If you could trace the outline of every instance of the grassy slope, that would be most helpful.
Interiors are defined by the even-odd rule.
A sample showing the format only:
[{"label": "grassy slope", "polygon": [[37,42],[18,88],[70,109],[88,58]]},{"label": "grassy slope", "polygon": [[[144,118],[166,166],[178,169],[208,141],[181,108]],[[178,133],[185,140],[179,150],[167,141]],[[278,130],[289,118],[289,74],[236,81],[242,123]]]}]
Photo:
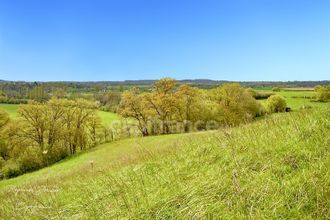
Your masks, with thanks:
[{"label": "grassy slope", "polygon": [[[113,121],[121,118],[116,114],[110,112],[98,111],[98,115],[100,116],[101,120],[104,125],[108,125]],[[14,104],[0,104],[0,109],[2,109],[9,113],[10,117],[14,118],[17,117],[17,110],[19,106],[20,105]]]},{"label": "grassy slope", "polygon": [[120,116],[114,113],[102,111],[98,111],[98,114],[103,124],[104,125],[108,125],[112,122],[116,120],[119,120],[120,118]]},{"label": "grassy slope", "polygon": [[[329,152],[330,134],[329,111],[306,111],[292,113],[278,114],[268,118],[242,127],[215,132],[163,136],[124,140],[100,146],[93,150],[39,171],[13,179],[0,182],[0,218],[86,218],[90,219],[129,218],[153,219],[158,218],[194,218],[220,216],[224,218],[329,218],[330,175],[328,169],[330,162]],[[89,160],[94,160],[94,168],[89,164]]]}]

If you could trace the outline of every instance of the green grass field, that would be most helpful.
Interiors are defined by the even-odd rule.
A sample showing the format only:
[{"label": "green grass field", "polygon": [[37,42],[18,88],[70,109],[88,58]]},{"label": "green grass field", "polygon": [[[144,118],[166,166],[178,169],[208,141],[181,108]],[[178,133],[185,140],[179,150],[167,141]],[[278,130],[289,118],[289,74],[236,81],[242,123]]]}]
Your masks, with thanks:
[{"label": "green grass field", "polygon": [[119,120],[120,118],[120,116],[114,113],[102,111],[98,111],[98,114],[103,124],[103,125],[107,125],[112,124],[110,123],[116,120]]},{"label": "green grass field", "polygon": [[[314,91],[282,91],[278,92],[274,92],[272,93],[278,94],[282,96],[286,99],[288,107],[289,107],[293,110],[298,110],[304,106],[309,106],[313,108],[326,108],[330,106],[330,102],[326,103],[317,102],[313,101],[313,97],[316,95]],[[258,91],[271,92],[273,91],[270,89],[257,89]],[[261,103],[266,104],[267,99],[262,99],[264,100],[260,100]]]},{"label": "green grass field", "polygon": [[19,106],[20,105],[14,104],[2,104],[1,102],[0,106],[0,110],[1,109],[7,112],[10,116],[11,117],[15,118],[17,115],[17,110]]},{"label": "green grass field", "polygon": [[[115,120],[119,120],[121,118],[117,114],[109,112],[99,111],[98,110],[98,115],[99,115],[103,125],[108,125]],[[0,109],[2,109],[6,111],[10,116],[10,117],[14,118],[17,117],[17,110],[19,106],[20,105],[14,104],[0,104]]]},{"label": "green grass field", "polygon": [[7,219],[188,219],[194,218],[255,219],[288,219],[329,219],[330,174],[328,168],[330,164],[330,153],[329,149],[330,137],[330,114],[329,110],[313,110],[271,115],[262,120],[239,127],[218,131],[128,139],[102,145],[88,152],[83,153],[41,170],[12,179],[0,181],[0,218]]}]

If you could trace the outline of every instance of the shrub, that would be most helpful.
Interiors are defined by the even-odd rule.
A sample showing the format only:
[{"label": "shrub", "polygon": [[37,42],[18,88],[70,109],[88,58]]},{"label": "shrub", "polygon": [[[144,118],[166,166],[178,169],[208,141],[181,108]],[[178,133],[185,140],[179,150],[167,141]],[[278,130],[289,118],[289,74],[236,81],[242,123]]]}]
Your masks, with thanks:
[{"label": "shrub", "polygon": [[256,117],[260,117],[265,115],[267,113],[267,109],[261,104],[259,106],[259,111],[256,115]]},{"label": "shrub", "polygon": [[256,92],[256,93],[253,97],[258,100],[259,99],[266,99],[275,94],[272,92]]},{"label": "shrub", "polygon": [[39,149],[36,147],[28,146],[30,147],[26,147],[24,151],[22,152],[17,160],[20,165],[20,169],[22,172],[23,173],[39,169],[39,168],[43,167],[43,164],[42,155]]},{"label": "shrub", "polygon": [[317,94],[316,95],[316,100],[321,102],[325,102],[330,100],[330,85],[326,86],[316,86],[315,89],[314,89]]},{"label": "shrub", "polygon": [[286,101],[282,96],[276,95],[271,95],[267,100],[267,106],[268,110],[270,113],[279,112],[283,112],[285,111],[287,106]]},{"label": "shrub", "polygon": [[5,159],[4,161],[3,157],[0,156],[0,170],[4,165],[5,163]]},{"label": "shrub", "polygon": [[0,156],[0,180],[4,178],[4,176],[1,171],[2,167],[4,166],[6,161],[3,159],[4,158]]},{"label": "shrub", "polygon": [[0,110],[0,128],[1,128],[8,123],[9,119],[9,114],[3,110],[1,108]]},{"label": "shrub", "polygon": [[257,91],[252,88],[247,88],[246,91],[247,92],[256,99],[266,99],[272,95],[274,95],[274,93],[273,92],[261,91]]},{"label": "shrub", "polygon": [[256,97],[257,95],[257,91],[256,91],[252,88],[247,88],[246,91],[247,92],[251,94],[251,96]]},{"label": "shrub", "polygon": [[45,164],[43,165],[49,165],[57,162],[69,156],[69,153],[66,147],[58,145],[58,146],[53,147],[52,149],[43,153],[43,159]]},{"label": "shrub", "polygon": [[277,92],[281,91],[280,87],[273,87],[272,90],[273,92]]},{"label": "shrub", "polygon": [[13,104],[27,104],[28,102],[28,100],[26,99],[22,99],[10,98],[2,96],[0,96],[0,103]]},{"label": "shrub", "polygon": [[4,178],[10,178],[18,176],[22,174],[21,170],[20,169],[20,165],[16,162],[9,160],[9,162],[8,160],[2,169],[1,172]]}]

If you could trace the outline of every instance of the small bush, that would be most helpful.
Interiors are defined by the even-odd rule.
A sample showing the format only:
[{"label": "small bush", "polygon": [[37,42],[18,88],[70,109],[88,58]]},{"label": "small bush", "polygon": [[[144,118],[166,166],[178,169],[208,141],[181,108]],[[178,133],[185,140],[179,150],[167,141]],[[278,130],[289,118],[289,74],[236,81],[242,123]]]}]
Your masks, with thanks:
[{"label": "small bush", "polygon": [[266,99],[275,94],[272,92],[256,92],[256,93],[253,97],[258,100],[259,99]]},{"label": "small bush", "polygon": [[270,113],[281,112],[285,112],[287,105],[286,101],[282,96],[276,95],[271,95],[267,100],[267,106],[268,110]]},{"label": "small bush", "polygon": [[256,91],[252,88],[247,88],[246,91],[252,95],[250,96],[256,97],[257,93],[257,91]]},{"label": "small bush", "polygon": [[47,153],[44,152],[43,155],[43,159],[45,164],[43,165],[47,166],[51,164],[55,163],[69,156],[69,153],[67,149],[63,146],[59,146],[61,145],[57,146],[48,151],[46,151]]},{"label": "small bush", "polygon": [[316,94],[316,100],[321,102],[325,102],[330,100],[330,86],[316,86],[314,90],[315,90]]},{"label": "small bush", "polygon": [[266,99],[272,95],[274,95],[274,93],[273,92],[261,91],[257,91],[252,88],[247,88],[246,91],[247,92],[256,99]]},{"label": "small bush", "polygon": [[20,155],[18,159],[17,160],[20,165],[20,169],[22,172],[23,173],[39,169],[39,168],[43,167],[43,163],[42,156],[40,150],[35,147],[27,147]]},{"label": "small bush", "polygon": [[28,102],[28,100],[27,99],[23,99],[9,98],[2,96],[0,96],[0,103],[13,104],[27,104]]},{"label": "small bush", "polygon": [[267,109],[261,104],[260,103],[259,110],[259,111],[256,115],[256,117],[260,117],[265,115],[266,113],[267,115]]},{"label": "small bush", "polygon": [[273,92],[277,92],[281,91],[281,88],[279,87],[273,87],[272,90]]},{"label": "small bush", "polygon": [[20,166],[17,162],[11,161],[9,159],[9,162],[8,160],[2,169],[1,172],[4,178],[10,178],[18,176],[22,174],[20,167]]}]

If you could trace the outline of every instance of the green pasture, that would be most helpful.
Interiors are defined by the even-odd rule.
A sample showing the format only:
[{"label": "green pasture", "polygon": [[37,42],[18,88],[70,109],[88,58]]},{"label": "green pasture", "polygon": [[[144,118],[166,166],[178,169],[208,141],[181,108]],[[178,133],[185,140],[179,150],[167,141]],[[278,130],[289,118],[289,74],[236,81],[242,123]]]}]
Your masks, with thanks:
[{"label": "green pasture", "polygon": [[1,109],[7,112],[10,116],[11,117],[15,118],[17,115],[17,110],[19,106],[18,104],[2,104],[1,102],[0,106],[0,110]]},{"label": "green pasture", "polygon": [[[282,96],[286,99],[288,107],[289,107],[293,110],[298,110],[304,107],[305,106],[315,108],[326,108],[330,106],[330,105],[329,101],[328,103],[316,102],[314,98],[315,98],[316,94],[314,91],[286,91],[282,90],[278,92],[273,92],[274,94],[278,94]],[[255,89],[258,91],[268,92],[272,92],[272,90],[270,89]],[[260,100],[261,103],[266,104],[266,99],[262,99],[264,100]]]},{"label": "green pasture", "polygon": [[120,116],[116,114],[111,112],[99,111],[98,110],[98,114],[104,126],[105,125],[110,125],[112,121],[119,120],[120,118]]},{"label": "green pasture", "polygon": [[[101,120],[104,125],[108,125],[115,120],[121,119],[119,118],[121,117],[114,113],[101,111],[98,111],[98,115],[99,115]],[[0,109],[2,109],[6,111],[10,116],[10,117],[14,118],[17,117],[17,110],[19,106],[20,105],[14,104],[0,104]]]},{"label": "green pasture", "polygon": [[224,219],[329,219],[329,186],[330,174],[328,170],[330,159],[329,109],[313,109],[267,116],[265,119],[239,127],[210,132],[157,136],[142,138],[132,138],[101,145],[95,148],[38,171],[0,182],[0,219],[211,219],[215,218]]}]

